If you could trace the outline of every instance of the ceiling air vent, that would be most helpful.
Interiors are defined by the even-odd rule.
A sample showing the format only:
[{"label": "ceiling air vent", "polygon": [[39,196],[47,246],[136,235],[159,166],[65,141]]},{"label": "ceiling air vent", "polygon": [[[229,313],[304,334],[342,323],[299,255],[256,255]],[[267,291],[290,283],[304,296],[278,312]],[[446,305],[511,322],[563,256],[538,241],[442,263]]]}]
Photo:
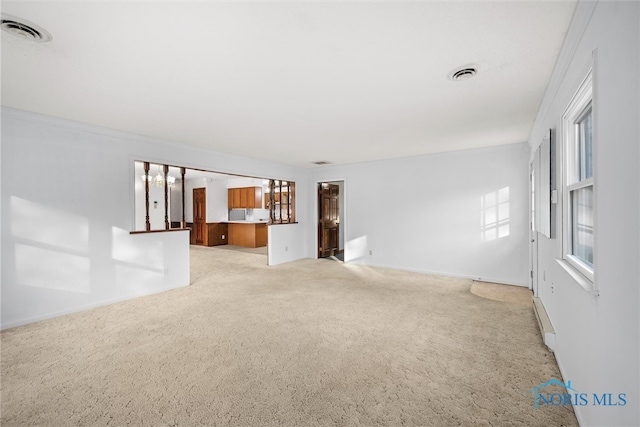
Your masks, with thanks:
[{"label": "ceiling air vent", "polygon": [[6,14],[2,14],[1,21],[1,26],[3,30],[11,34],[22,38],[26,40],[41,42],[46,42],[51,40],[51,35],[45,30],[38,26],[23,19],[14,17]]},{"label": "ceiling air vent", "polygon": [[451,80],[456,81],[462,81],[467,80],[473,77],[477,74],[477,68],[473,66],[467,66],[454,70],[449,76]]},{"label": "ceiling air vent", "polygon": [[312,164],[319,165],[324,165],[331,164],[331,162],[323,160],[324,161],[317,161],[311,162]]}]

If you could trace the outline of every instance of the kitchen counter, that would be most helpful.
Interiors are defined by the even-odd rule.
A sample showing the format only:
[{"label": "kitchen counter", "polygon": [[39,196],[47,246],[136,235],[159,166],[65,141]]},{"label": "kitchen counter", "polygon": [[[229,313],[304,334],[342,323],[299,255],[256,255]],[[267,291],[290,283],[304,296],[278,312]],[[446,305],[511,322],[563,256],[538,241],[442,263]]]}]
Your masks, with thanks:
[{"label": "kitchen counter", "polygon": [[228,221],[228,242],[230,245],[234,245],[253,248],[265,246],[267,245],[267,223],[264,221]]}]

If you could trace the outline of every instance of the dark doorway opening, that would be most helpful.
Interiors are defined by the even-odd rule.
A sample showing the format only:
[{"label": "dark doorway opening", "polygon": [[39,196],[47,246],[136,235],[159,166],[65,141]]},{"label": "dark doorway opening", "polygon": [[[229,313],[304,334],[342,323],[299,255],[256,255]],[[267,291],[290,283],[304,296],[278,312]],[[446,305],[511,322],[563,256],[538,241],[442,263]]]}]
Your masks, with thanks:
[{"label": "dark doorway opening", "polygon": [[336,257],[343,261],[343,250],[340,243],[340,184],[324,182],[318,184],[318,258]]}]

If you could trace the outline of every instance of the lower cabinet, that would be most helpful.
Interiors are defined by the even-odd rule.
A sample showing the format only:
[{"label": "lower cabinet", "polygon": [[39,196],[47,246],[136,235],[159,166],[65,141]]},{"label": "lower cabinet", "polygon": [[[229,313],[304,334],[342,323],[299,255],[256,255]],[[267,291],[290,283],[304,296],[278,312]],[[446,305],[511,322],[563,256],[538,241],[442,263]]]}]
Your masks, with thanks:
[{"label": "lower cabinet", "polygon": [[207,237],[208,237],[206,245],[209,246],[228,245],[228,223],[207,223]]},{"label": "lower cabinet", "polygon": [[203,238],[203,243],[195,243],[194,223],[187,223],[187,227],[191,229],[191,239],[190,243],[193,245],[211,246],[228,245],[226,244],[253,248],[262,247],[267,245],[267,223],[224,223],[206,223]]},{"label": "lower cabinet", "polygon": [[227,245],[229,240],[228,233],[228,223],[206,223],[203,235],[203,242],[201,243],[196,242],[196,238],[194,230],[194,223],[186,223],[187,226],[190,230],[190,244],[195,245],[210,246]]},{"label": "lower cabinet", "polygon": [[267,246],[267,223],[261,223],[257,224],[251,223],[247,224],[235,223],[228,223],[229,240],[229,244],[233,245],[253,248]]}]

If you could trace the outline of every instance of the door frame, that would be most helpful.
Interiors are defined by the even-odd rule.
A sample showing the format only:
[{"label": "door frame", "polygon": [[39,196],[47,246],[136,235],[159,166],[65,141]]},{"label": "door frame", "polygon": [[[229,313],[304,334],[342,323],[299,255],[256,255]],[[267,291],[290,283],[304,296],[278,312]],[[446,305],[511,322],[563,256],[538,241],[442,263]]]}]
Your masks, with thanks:
[{"label": "door frame", "polygon": [[207,192],[207,187],[195,187],[192,189],[192,193],[193,227],[193,242],[190,244],[198,245],[196,238],[196,232],[197,228],[196,221],[196,192],[202,191],[204,195],[204,220],[203,241],[202,245],[206,246],[208,245],[207,232],[207,206],[206,202]]},{"label": "door frame", "polygon": [[530,283],[529,288],[533,291],[534,297],[538,297],[538,234],[535,229],[536,201],[536,184],[535,163],[533,160],[529,166],[529,201],[530,205],[529,214],[530,219],[529,224],[529,251],[530,255],[529,259],[530,269]]},{"label": "door frame", "polygon": [[[316,180],[314,184],[314,213],[315,219],[313,223],[314,225],[314,245],[313,249],[316,259],[319,259],[318,252],[319,244],[318,235],[319,217],[318,219],[319,208],[319,204],[317,195],[318,191],[318,186],[323,183],[342,183],[341,196],[342,204],[339,203],[339,209],[342,214],[341,215],[344,220],[340,222],[340,230],[344,237],[344,245],[343,249],[344,262],[348,262],[347,246],[347,232],[348,228],[347,219],[347,179],[343,178],[339,178],[335,179],[330,179]],[[340,240],[340,236],[338,236],[339,242]]]}]

